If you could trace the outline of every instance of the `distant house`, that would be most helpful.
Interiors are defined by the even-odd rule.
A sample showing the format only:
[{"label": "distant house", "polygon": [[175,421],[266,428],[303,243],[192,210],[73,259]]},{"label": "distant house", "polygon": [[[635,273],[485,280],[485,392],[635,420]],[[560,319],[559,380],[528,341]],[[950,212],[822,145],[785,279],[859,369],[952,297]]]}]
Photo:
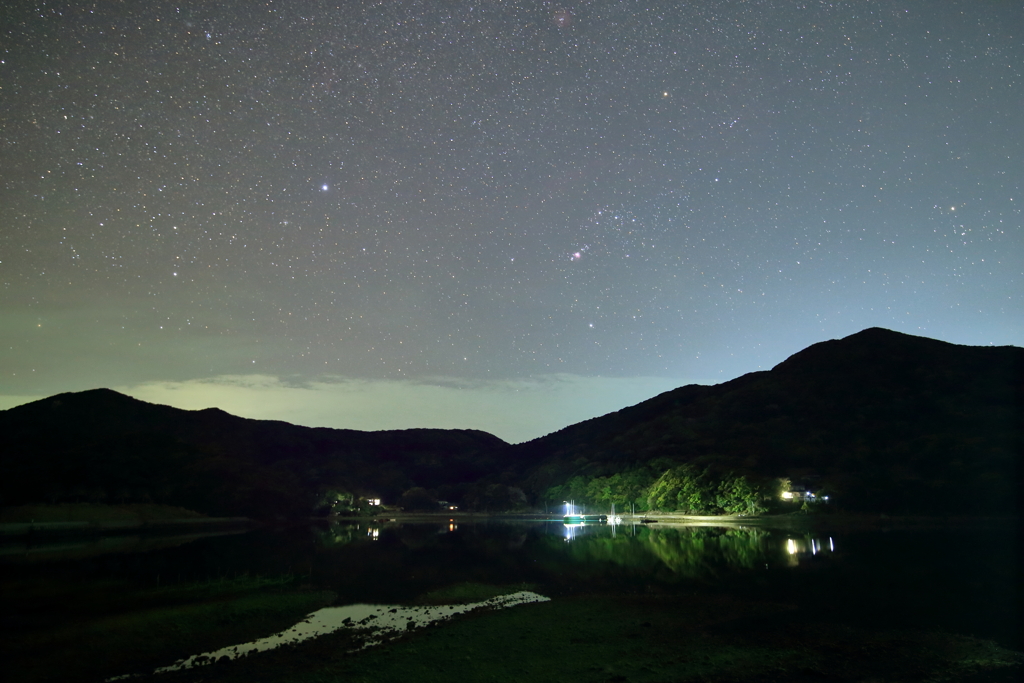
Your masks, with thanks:
[{"label": "distant house", "polygon": [[788,502],[828,502],[829,496],[820,496],[811,482],[802,482],[800,483],[791,483],[788,490],[781,493],[782,500]]},{"label": "distant house", "polygon": [[785,501],[800,502],[815,499],[815,495],[813,492],[803,489],[798,489],[797,487],[793,487],[792,489],[781,494],[781,498]]}]

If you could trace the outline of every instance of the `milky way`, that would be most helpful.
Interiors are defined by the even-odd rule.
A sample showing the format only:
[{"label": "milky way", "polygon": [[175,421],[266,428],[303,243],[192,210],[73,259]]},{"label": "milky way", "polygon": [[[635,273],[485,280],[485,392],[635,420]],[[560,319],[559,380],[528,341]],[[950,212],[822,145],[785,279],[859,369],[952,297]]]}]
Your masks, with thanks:
[{"label": "milky way", "polygon": [[[771,366],[811,343],[877,326],[968,344],[1024,344],[1024,195],[1024,10],[1010,2],[548,2],[157,2],[7,2],[0,44],[0,388],[9,403],[67,390],[192,382],[303,387],[342,382],[505,388],[556,378],[655,378],[667,387],[692,381],[719,381]],[[626,405],[609,387],[608,409]]]}]

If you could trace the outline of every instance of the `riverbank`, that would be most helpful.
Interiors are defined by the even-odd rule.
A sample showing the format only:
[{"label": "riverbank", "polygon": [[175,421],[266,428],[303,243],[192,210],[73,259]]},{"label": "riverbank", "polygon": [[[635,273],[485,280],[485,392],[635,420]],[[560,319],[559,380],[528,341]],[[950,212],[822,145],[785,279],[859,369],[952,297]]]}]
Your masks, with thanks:
[{"label": "riverbank", "polygon": [[[786,530],[822,530],[831,529],[894,530],[955,529],[1011,525],[1017,525],[1019,518],[1011,516],[957,516],[895,515],[864,513],[814,513],[798,512],[752,516],[748,515],[692,515],[670,512],[646,512],[634,514],[609,515],[609,522],[625,525],[672,526],[739,526]],[[467,522],[506,521],[561,522],[564,515],[538,512],[515,513],[473,512],[411,512],[389,511],[378,515],[360,516],[331,516],[317,520],[343,522],[350,521],[387,523],[412,522]]]},{"label": "riverbank", "polygon": [[1019,680],[1022,656],[984,640],[951,634],[844,624],[800,613],[793,605],[765,600],[736,599],[725,595],[692,595],[625,596],[595,595],[561,598],[506,610],[469,614],[437,626],[411,632],[397,640],[353,655],[353,634],[340,632],[251,657],[163,675],[165,683],[240,683],[256,680],[307,682],[334,680],[386,683],[412,680],[439,683],[450,681],[531,681],[556,683],[575,681],[651,683],[717,681],[757,681],[768,682],[828,680],[850,683],[871,680],[1006,682]]},{"label": "riverbank", "polygon": [[[257,521],[244,517],[211,517],[193,510],[160,504],[135,504],[115,505],[76,503],[51,505],[27,505],[0,509],[0,539],[38,536],[95,535],[172,530],[197,530],[258,525]],[[930,516],[836,513],[830,511],[825,513],[803,512],[756,516],[738,515],[701,516],[667,512],[652,512],[618,515],[609,519],[623,525],[676,526],[738,526],[799,531],[803,530],[852,529],[873,530],[961,528],[1000,525],[1016,525],[1017,517]],[[311,520],[326,522],[347,522],[408,523],[453,521],[476,523],[492,521],[562,521],[563,515],[539,512],[511,512],[507,513],[454,511],[420,512],[385,511],[375,515],[322,517]]]},{"label": "riverbank", "polygon": [[677,525],[683,526],[706,525],[714,526],[735,525],[766,528],[822,530],[832,528],[874,530],[960,528],[987,527],[995,525],[1016,525],[1019,519],[1011,516],[955,516],[895,515],[860,513],[810,513],[798,512],[756,516],[734,515],[704,516],[657,512],[649,512],[642,515],[621,516],[622,523],[628,524]]},{"label": "riverbank", "polygon": [[117,533],[219,528],[252,524],[252,520],[242,517],[217,518],[179,507],[151,504],[107,505],[81,503],[83,504],[29,505],[0,509],[0,539],[30,536],[42,536],[93,534],[113,534]]}]

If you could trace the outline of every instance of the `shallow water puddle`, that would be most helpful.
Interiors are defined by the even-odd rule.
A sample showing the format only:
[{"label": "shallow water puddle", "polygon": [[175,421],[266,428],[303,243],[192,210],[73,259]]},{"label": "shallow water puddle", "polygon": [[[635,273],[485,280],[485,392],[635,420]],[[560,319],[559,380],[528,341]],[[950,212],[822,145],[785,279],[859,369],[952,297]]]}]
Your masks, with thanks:
[{"label": "shallow water puddle", "polygon": [[[366,632],[366,639],[356,651],[379,644],[402,633],[481,608],[501,609],[527,603],[545,602],[551,599],[529,591],[521,591],[476,603],[414,607],[362,604],[324,608],[310,614],[305,619],[289,629],[265,638],[192,656],[169,666],[156,669],[154,673],[170,672],[213,663],[225,658],[232,660],[252,653],[273,649],[283,645],[294,644],[346,628]],[[107,679],[112,681],[130,678],[130,674]]]}]

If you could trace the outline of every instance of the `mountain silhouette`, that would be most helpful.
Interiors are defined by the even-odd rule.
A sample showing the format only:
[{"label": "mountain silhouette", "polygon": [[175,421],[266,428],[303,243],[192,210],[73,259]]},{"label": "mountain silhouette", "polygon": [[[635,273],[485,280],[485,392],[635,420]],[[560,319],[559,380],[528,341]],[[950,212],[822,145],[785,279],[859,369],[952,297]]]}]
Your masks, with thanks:
[{"label": "mountain silhouette", "polygon": [[194,412],[142,402],[107,389],[61,394],[1,412],[0,505],[77,500],[114,503],[153,500],[212,513],[266,518],[308,515],[325,490],[336,489],[393,500],[414,486],[455,498],[470,487],[521,487],[532,501],[541,505],[559,485],[632,472],[649,482],[671,467],[696,462],[757,477],[806,480],[831,493],[836,505],[851,510],[961,514],[1016,513],[1024,442],[1024,349],[1013,347],[968,347],[872,327],[846,338],[814,344],[767,371],[751,373],[715,386],[690,385],[516,446],[481,431],[425,429],[368,432],[308,427],[236,417],[214,408]]},{"label": "mountain silhouette", "polygon": [[800,351],[768,371],[754,372],[715,386],[687,385],[608,415],[588,420],[535,440],[507,448],[507,459],[517,464],[508,475],[525,481],[528,492],[540,497],[547,488],[576,476],[593,477],[645,467],[659,471],[683,462],[704,461],[763,476],[810,479],[834,492],[838,504],[860,510],[922,512],[1007,512],[1015,510],[1021,479],[1021,457],[1024,440],[1024,349],[1016,347],[968,347],[873,327],[845,338],[818,343]]},{"label": "mountain silhouette", "polygon": [[490,455],[506,443],[485,431],[420,429],[369,432],[296,426],[288,423],[240,418],[215,408],[193,411],[146,403],[105,388],[80,392],[62,394],[0,412],[0,432],[5,440],[0,465],[5,474],[0,484],[3,505],[50,501],[83,500],[108,503],[143,500],[170,503],[214,514],[241,514],[261,518],[309,514],[319,494],[329,488],[394,500],[412,485],[435,487],[443,483],[474,481],[494,470]]}]

